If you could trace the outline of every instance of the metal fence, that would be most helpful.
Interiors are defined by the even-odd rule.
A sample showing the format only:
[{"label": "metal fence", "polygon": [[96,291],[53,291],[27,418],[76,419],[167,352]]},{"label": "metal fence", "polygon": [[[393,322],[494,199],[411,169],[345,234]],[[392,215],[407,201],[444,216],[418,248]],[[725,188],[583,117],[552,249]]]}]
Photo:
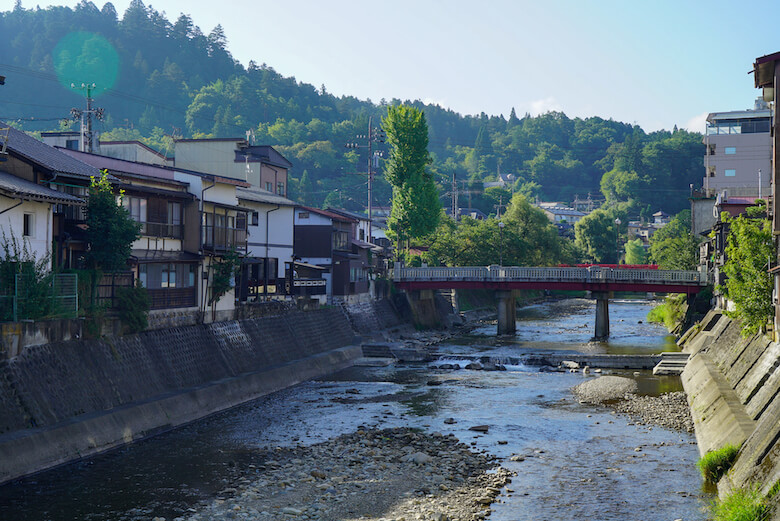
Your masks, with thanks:
[{"label": "metal fence", "polygon": [[78,314],[78,274],[53,274],[48,281],[43,282],[30,275],[15,274],[13,288],[5,288],[4,294],[0,296],[0,321],[6,322],[10,321],[33,320],[48,318],[75,318]]},{"label": "metal fence", "polygon": [[682,283],[704,285],[708,284],[707,273],[697,271],[669,270],[612,269],[595,266],[587,268],[571,267],[512,267],[491,266],[487,267],[455,267],[393,268],[394,280],[398,282],[407,281],[475,281],[498,282],[502,281],[531,282],[535,281],[546,282],[574,281],[579,282],[629,282],[662,284],[667,283]]}]

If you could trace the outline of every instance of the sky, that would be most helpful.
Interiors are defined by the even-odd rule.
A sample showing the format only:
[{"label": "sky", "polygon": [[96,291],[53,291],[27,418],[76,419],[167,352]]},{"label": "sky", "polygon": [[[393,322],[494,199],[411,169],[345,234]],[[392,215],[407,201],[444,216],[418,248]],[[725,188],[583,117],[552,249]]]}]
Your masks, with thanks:
[{"label": "sky", "polygon": [[[656,0],[643,2],[632,0],[394,0],[390,2],[357,0],[222,0],[163,0],[146,2],[173,21],[184,12],[207,34],[219,23],[224,27],[231,55],[246,66],[250,60],[273,67],[279,73],[339,95],[349,95],[378,102],[382,99],[421,100],[467,114],[509,115],[513,106],[519,116],[559,110],[571,117],[597,116],[638,124],[648,132],[676,126],[702,132],[707,113],[751,108],[760,91],[753,87],[752,64],[756,58],[780,50],[773,21],[777,6],[768,0],[743,4],[731,1]],[[25,9],[55,5],[75,6],[79,0],[53,2],[22,0]],[[131,0],[112,1],[121,18]],[[0,11],[13,9],[13,0],[0,0]],[[100,8],[103,0],[92,0]]]}]

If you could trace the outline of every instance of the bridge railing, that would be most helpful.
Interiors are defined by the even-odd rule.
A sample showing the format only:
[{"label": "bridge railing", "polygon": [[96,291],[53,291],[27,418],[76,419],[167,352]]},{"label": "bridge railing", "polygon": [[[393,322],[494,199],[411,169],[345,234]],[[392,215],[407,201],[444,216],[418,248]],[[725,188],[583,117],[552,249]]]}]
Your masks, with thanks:
[{"label": "bridge railing", "polygon": [[571,267],[512,267],[488,266],[486,267],[452,267],[394,268],[393,275],[395,281],[401,282],[428,281],[435,282],[458,281],[475,281],[492,282],[505,281],[530,282],[534,281],[567,282],[613,282],[671,284],[684,284],[707,285],[707,273],[696,271],[670,270],[647,270],[635,269],[627,270],[607,268],[595,266],[585,268]]}]

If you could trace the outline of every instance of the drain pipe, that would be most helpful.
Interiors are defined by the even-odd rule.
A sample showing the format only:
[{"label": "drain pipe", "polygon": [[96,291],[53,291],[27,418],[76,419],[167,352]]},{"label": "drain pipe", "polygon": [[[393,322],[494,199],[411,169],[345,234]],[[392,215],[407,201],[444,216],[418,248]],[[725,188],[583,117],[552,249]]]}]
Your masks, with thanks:
[{"label": "drain pipe", "polygon": [[[204,239],[204,210],[205,206],[204,203],[205,191],[206,191],[212,188],[216,185],[216,181],[214,179],[211,186],[206,187],[201,189],[200,212],[201,222],[199,227],[200,231],[200,240],[199,251],[202,251]],[[207,276],[205,277],[201,276],[201,283],[205,280],[205,285],[202,289],[203,298],[201,300],[200,310],[201,316],[201,323],[205,322],[206,302],[208,286],[208,272],[202,266],[203,272]],[[213,260],[213,255],[210,256],[209,271],[210,271]]]},{"label": "drain pipe", "polygon": [[267,285],[268,281],[268,268],[269,246],[270,239],[269,234],[269,214],[280,209],[282,206],[277,204],[275,208],[266,212],[266,228],[265,232],[266,236],[265,253],[264,286],[264,293],[267,297],[268,291]]}]

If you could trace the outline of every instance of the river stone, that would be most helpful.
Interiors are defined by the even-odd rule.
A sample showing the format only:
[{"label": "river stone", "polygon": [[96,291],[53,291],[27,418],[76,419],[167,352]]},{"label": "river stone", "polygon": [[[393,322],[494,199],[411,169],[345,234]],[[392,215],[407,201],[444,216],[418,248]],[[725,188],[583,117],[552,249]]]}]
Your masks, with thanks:
[{"label": "river stone", "polygon": [[473,370],[482,370],[483,368],[482,364],[478,362],[471,362],[465,366],[466,369]]},{"label": "river stone", "polygon": [[478,426],[473,426],[469,428],[470,431],[474,431],[478,432],[487,433],[489,429],[489,425],[476,425]]},{"label": "river stone", "polygon": [[638,389],[638,385],[633,379],[622,377],[608,375],[599,377],[582,383],[574,387],[572,391],[580,401],[588,403],[601,403],[607,401],[622,399],[628,393],[635,393]]},{"label": "river stone", "polygon": [[567,369],[579,369],[581,365],[575,361],[565,360],[560,362],[560,366]]}]

